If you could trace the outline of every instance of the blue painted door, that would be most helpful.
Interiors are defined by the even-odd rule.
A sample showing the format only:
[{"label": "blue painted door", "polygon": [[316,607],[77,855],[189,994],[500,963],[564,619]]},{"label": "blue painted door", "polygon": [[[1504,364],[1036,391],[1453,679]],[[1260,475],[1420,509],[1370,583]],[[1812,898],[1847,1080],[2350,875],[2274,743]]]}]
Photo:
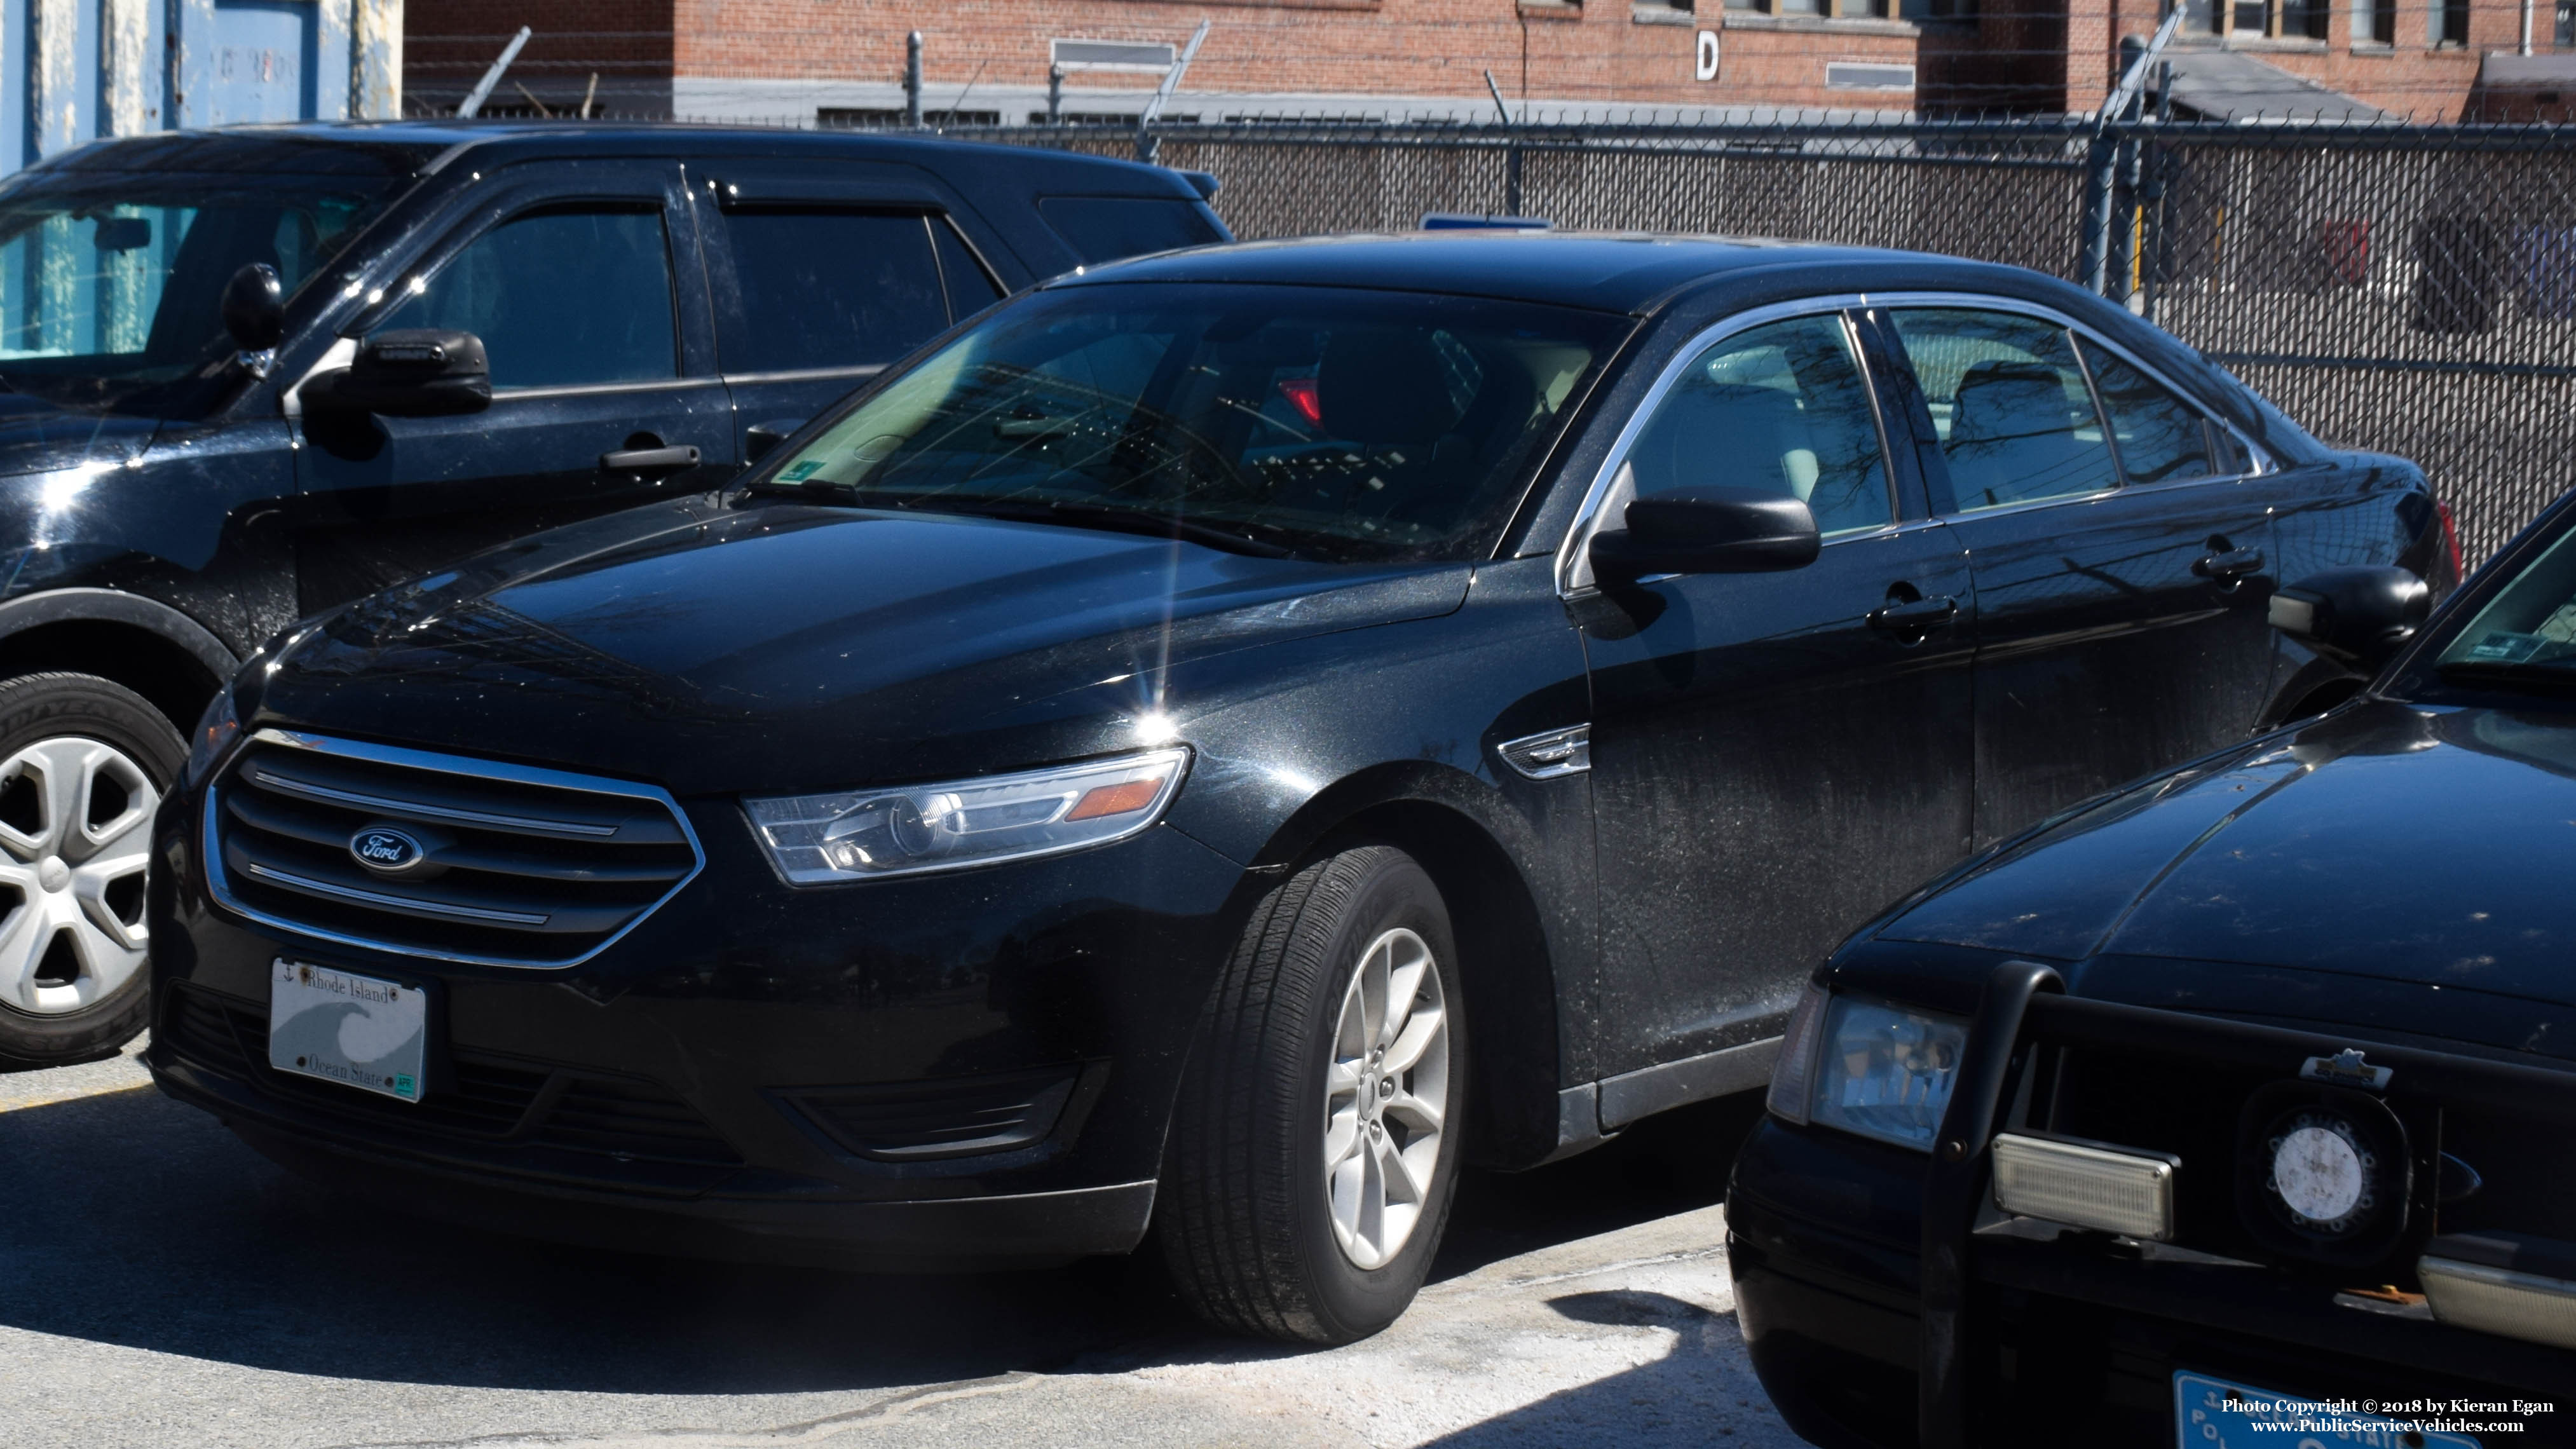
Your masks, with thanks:
[{"label": "blue painted door", "polygon": [[318,6],[313,0],[213,0],[210,33],[196,42],[204,48],[204,70],[191,106],[190,124],[211,125],[310,118],[317,114]]}]

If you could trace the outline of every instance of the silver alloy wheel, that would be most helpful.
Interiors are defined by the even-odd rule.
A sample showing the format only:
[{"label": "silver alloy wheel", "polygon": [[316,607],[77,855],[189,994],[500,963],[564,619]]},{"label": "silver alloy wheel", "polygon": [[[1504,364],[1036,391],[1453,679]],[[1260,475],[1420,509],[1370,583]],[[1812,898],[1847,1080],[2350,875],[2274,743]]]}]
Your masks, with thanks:
[{"label": "silver alloy wheel", "polygon": [[141,768],[121,751],[97,740],[64,735],[33,742],[0,763],[0,912],[0,1001],[25,1012],[52,1016],[92,1006],[124,984],[144,965],[146,941],[142,887],[157,791]]},{"label": "silver alloy wheel", "polygon": [[1363,953],[1341,1009],[1327,1075],[1323,1167],[1335,1235],[1344,1256],[1362,1270],[1381,1268],[1402,1250],[1432,1193],[1449,1095],[1450,1034],[1445,996],[1428,943],[1412,930],[1397,928],[1380,935]]}]

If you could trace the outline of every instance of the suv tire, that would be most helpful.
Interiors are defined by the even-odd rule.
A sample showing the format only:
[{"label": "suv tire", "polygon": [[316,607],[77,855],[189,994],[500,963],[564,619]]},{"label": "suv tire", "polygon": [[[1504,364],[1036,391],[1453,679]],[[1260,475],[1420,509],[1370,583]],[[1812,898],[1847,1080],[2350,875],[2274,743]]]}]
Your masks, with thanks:
[{"label": "suv tire", "polygon": [[1310,863],[1258,902],[1203,1013],[1175,1109],[1160,1196],[1159,1235],[1175,1286],[1200,1317],[1228,1331],[1308,1344],[1344,1344],[1380,1331],[1403,1313],[1424,1281],[1454,1199],[1467,1079],[1463,1000],[1449,915],[1432,880],[1409,855],[1388,846],[1363,846]]},{"label": "suv tire", "polygon": [[144,699],[112,681],[84,674],[47,672],[0,681],[0,1068],[60,1065],[112,1055],[148,1025],[150,974],[144,959],[143,874],[154,809],[178,779],[188,754],[183,737]]}]

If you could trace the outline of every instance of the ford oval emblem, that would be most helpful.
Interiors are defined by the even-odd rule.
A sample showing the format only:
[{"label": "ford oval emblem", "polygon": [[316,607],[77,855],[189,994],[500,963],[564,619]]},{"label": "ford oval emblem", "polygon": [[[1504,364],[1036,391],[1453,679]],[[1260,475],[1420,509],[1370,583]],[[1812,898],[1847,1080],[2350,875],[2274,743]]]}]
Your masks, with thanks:
[{"label": "ford oval emblem", "polygon": [[385,826],[366,826],[350,836],[347,847],[350,854],[363,867],[379,874],[399,874],[420,863],[426,854],[421,843],[407,832]]}]

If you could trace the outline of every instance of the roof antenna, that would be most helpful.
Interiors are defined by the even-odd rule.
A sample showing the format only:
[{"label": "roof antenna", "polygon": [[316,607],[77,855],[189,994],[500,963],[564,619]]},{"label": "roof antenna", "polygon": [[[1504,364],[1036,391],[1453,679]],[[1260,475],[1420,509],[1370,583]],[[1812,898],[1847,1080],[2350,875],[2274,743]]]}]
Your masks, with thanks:
[{"label": "roof antenna", "polygon": [[456,113],[457,118],[473,118],[511,64],[531,37],[532,29],[523,25],[460,105]]}]

